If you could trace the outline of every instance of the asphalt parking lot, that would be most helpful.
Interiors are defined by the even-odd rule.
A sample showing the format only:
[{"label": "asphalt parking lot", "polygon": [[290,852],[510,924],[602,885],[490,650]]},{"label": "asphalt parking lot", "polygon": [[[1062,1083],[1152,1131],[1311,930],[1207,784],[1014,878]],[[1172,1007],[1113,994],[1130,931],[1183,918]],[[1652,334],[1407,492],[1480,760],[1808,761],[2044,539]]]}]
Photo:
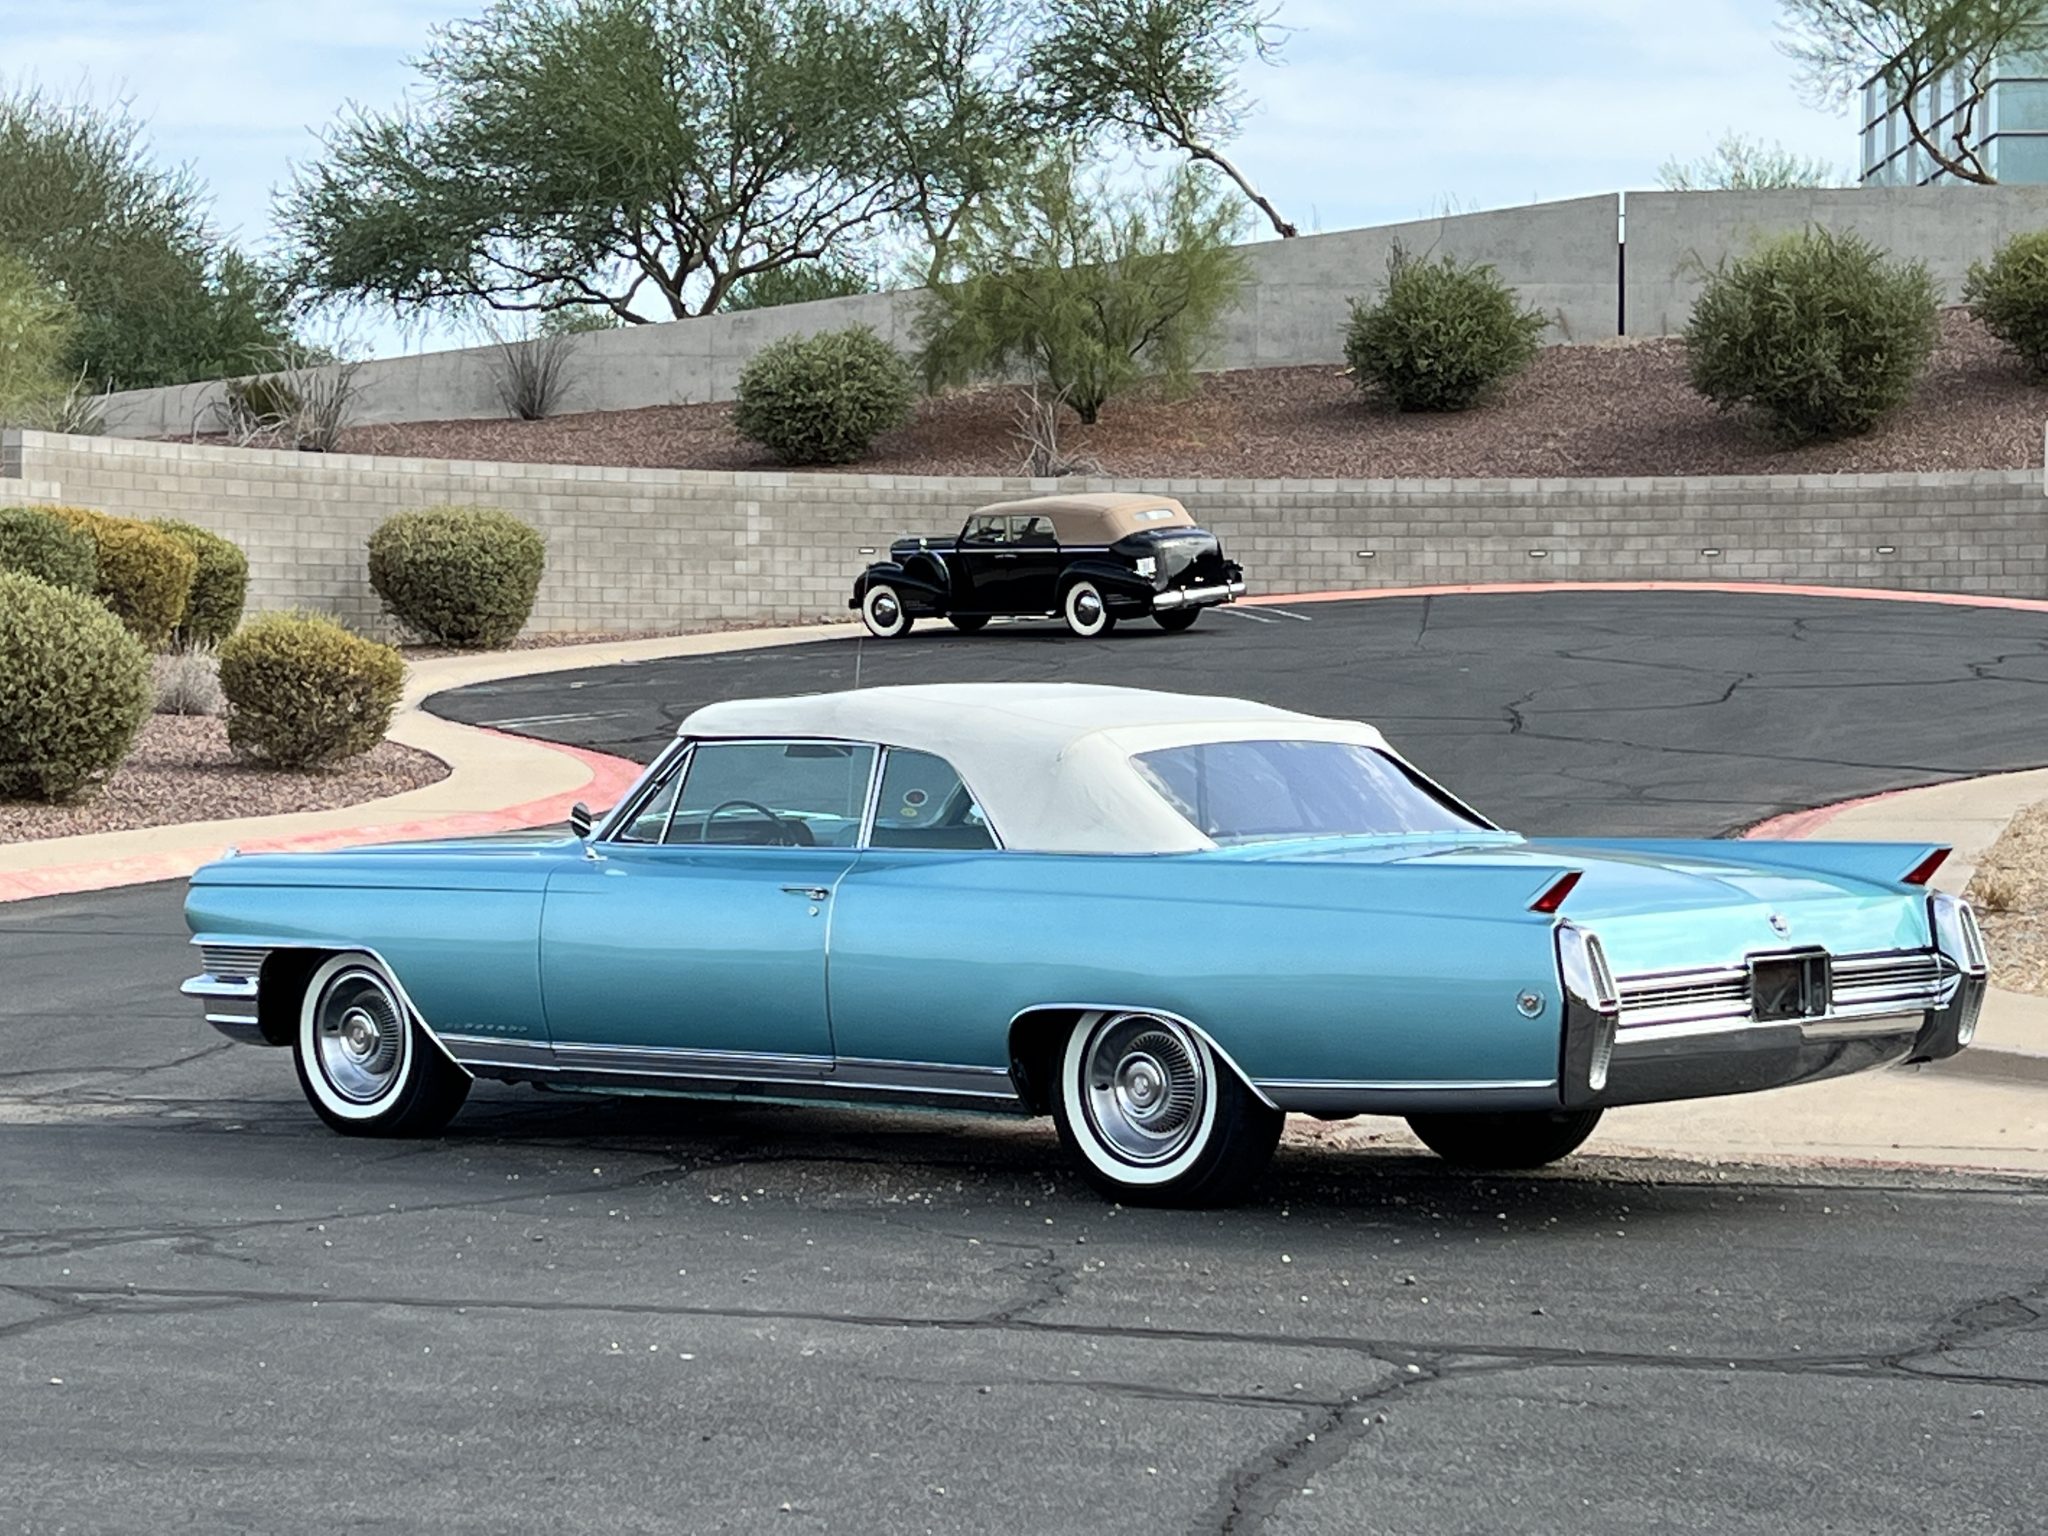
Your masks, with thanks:
[{"label": "asphalt parking lot", "polygon": [[1248,607],[1211,612],[1189,633],[1169,636],[1148,622],[1124,624],[1103,640],[1079,643],[1053,622],[1000,624],[970,638],[929,622],[904,639],[831,642],[511,680],[439,695],[428,706],[446,716],[638,758],[649,759],[693,708],[715,699],[918,682],[1070,680],[1244,696],[1293,709],[1372,721],[1407,755],[1496,820],[1532,834],[1716,835],[1781,811],[1918,783],[2048,763],[2048,733],[2039,719],[2048,672],[2048,622],[2038,613],[1769,594],[1561,591]]},{"label": "asphalt parking lot", "polygon": [[[1286,1148],[1253,1205],[1195,1215],[1106,1207],[1067,1174],[1047,1125],[541,1094],[485,1084],[443,1141],[368,1144],[328,1135],[303,1104],[286,1055],[227,1045],[174,990],[189,966],[174,886],[0,906],[0,1531],[316,1530],[1490,1532],[2038,1531],[2048,1484],[2048,1187],[2017,1178],[1583,1159],[1538,1177],[1471,1177],[1390,1147]],[[1078,676],[1252,693],[1286,705],[1365,714],[1480,805],[1534,830],[1718,831],[1779,809],[1951,774],[2048,763],[2037,690],[2048,671],[2048,622],[2022,613],[1660,594],[1489,612],[1503,598],[1303,607],[1307,619],[1214,617],[1183,638],[1133,629],[1094,647],[1026,627],[854,648],[840,643],[476,689],[438,707],[644,757],[704,698],[846,685],[925,678]]]}]

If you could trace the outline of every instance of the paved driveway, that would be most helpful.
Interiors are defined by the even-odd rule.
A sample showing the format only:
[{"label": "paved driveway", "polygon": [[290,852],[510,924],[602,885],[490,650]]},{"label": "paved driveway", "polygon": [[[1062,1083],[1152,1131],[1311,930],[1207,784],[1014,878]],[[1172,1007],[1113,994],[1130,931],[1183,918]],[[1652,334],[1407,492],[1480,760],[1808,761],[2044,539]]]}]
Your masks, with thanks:
[{"label": "paved driveway", "polygon": [[[172,886],[0,906],[0,1531],[333,1531],[1248,1532],[2039,1531],[2048,1488],[2048,1191],[2021,1179],[1719,1168],[1586,1158],[1539,1177],[1470,1177],[1392,1148],[1286,1149],[1255,1204],[1233,1213],[1177,1214],[1106,1207],[1068,1177],[1045,1125],[539,1094],[483,1084],[447,1139],[396,1145],[332,1137],[301,1102],[287,1056],[221,1043],[174,992],[189,963]],[[1710,832],[1781,807],[1957,772],[2044,762],[2042,621],[1990,612],[1693,597],[1410,601],[1211,620],[1185,638],[1134,631],[1097,647],[1026,629],[862,648],[863,677],[1072,676],[1216,687],[1369,715],[1480,803],[1542,831],[1602,825]],[[481,690],[441,702],[470,719],[576,715],[533,730],[646,753],[700,699],[848,682],[856,649],[834,645]]]},{"label": "paved driveway", "polygon": [[932,624],[897,642],[832,642],[514,680],[440,694],[429,706],[451,717],[647,759],[692,708],[714,699],[913,682],[1067,680],[1241,695],[1292,708],[1371,720],[1403,751],[1495,819],[1531,834],[1716,835],[1783,810],[1915,783],[2048,763],[2048,735],[2041,718],[2048,676],[2048,616],[2027,612],[1763,594],[1566,592],[1395,599],[1217,611],[1180,637],[1139,622],[1089,644],[1048,623],[1000,625],[971,638]]}]

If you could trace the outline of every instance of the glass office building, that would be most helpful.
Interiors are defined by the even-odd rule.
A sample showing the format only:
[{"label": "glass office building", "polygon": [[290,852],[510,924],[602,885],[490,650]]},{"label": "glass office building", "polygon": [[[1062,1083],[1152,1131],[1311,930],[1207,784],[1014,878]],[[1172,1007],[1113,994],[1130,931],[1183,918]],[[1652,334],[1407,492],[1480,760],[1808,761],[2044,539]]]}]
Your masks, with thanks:
[{"label": "glass office building", "polygon": [[[1966,145],[1975,150],[1985,170],[2001,183],[2048,184],[2048,48],[2003,53],[1983,75],[1981,94],[1975,93],[1968,70],[1960,67],[1923,89],[1914,105],[1916,119],[1937,142],[1948,147],[1960,125]],[[1860,179],[1865,185],[1922,185],[1951,179],[1911,137],[1903,103],[1896,101],[1881,79],[1874,79],[1863,86]]]}]

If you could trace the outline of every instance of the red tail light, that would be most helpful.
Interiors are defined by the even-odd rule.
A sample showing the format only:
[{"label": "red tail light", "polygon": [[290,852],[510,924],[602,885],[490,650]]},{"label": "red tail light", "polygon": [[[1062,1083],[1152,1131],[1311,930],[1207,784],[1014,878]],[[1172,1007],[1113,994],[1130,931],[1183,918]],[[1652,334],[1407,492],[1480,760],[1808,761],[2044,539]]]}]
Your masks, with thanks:
[{"label": "red tail light", "polygon": [[1583,876],[1583,872],[1575,870],[1563,874],[1537,896],[1530,906],[1530,910],[1547,915],[1555,914]]},{"label": "red tail light", "polygon": [[1947,860],[1952,850],[1946,847],[1942,847],[1929,854],[1901,877],[1903,883],[1918,886],[1925,885]]}]

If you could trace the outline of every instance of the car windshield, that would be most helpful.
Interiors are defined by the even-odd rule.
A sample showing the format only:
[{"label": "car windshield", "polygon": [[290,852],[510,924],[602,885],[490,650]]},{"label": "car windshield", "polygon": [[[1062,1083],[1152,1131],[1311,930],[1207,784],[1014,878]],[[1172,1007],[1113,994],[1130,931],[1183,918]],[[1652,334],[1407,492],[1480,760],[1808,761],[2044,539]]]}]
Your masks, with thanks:
[{"label": "car windshield", "polygon": [[1292,740],[1257,740],[1204,743],[1137,754],[1132,761],[1150,784],[1193,826],[1219,844],[1292,839],[1491,830],[1445,799],[1384,752],[1348,743]]}]

